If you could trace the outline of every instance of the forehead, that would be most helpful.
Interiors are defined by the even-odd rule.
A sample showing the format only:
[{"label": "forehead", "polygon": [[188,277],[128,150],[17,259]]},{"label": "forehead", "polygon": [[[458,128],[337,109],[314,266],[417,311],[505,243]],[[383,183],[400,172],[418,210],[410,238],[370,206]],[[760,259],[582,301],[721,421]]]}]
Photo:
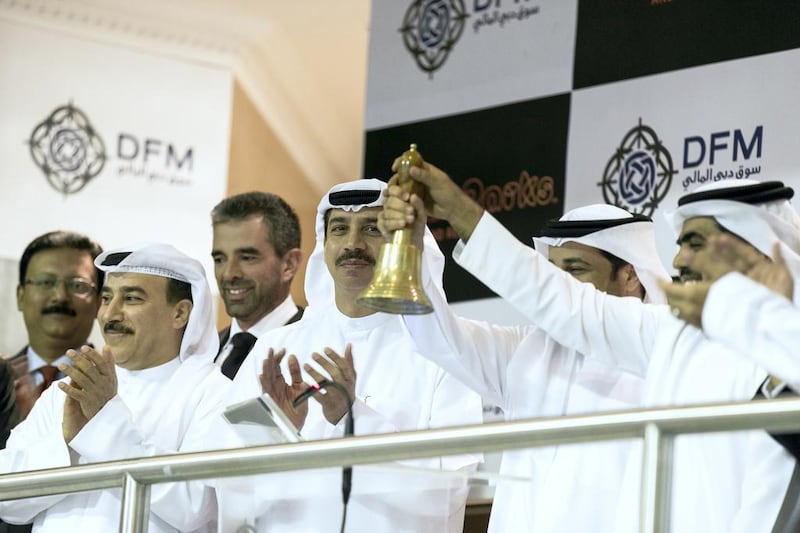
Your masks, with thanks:
[{"label": "forehead", "polygon": [[329,210],[329,214],[328,216],[329,222],[334,220],[347,222],[363,220],[372,220],[377,219],[378,215],[381,211],[383,207],[364,207],[357,211],[347,211],[343,209],[333,208]]},{"label": "forehead", "polygon": [[165,291],[167,283],[167,278],[150,274],[134,273],[110,273],[106,276],[103,290],[128,290],[135,289],[144,291],[149,293],[158,291],[159,289]]},{"label": "forehead", "polygon": [[218,223],[213,226],[214,247],[226,247],[233,248],[238,247],[239,243],[247,242],[253,244],[259,244],[270,243],[270,235],[269,226],[262,215],[253,215],[242,219],[232,220]]},{"label": "forehead", "polygon": [[712,217],[693,217],[684,221],[681,231],[681,236],[694,233],[705,236],[721,233],[721,230],[716,220]]},{"label": "forehead", "polygon": [[93,259],[88,251],[69,248],[55,248],[40,251],[32,256],[27,268],[27,273],[36,272],[74,272],[86,270],[94,271]]},{"label": "forehead", "polygon": [[575,261],[579,260],[588,263],[595,263],[598,261],[610,262],[608,260],[599,249],[580,243],[569,241],[560,246],[553,246],[549,247],[548,253],[550,260],[556,263],[570,260]]}]

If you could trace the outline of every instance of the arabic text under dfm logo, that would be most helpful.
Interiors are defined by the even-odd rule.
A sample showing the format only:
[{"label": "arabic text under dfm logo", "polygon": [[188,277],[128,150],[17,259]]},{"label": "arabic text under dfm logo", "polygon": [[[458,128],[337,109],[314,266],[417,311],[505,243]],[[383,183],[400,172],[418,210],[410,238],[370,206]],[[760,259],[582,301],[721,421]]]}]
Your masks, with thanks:
[{"label": "arabic text under dfm logo", "polygon": [[625,209],[633,213],[651,216],[669,190],[675,171],[671,155],[653,129],[643,124],[640,118],[639,123],[626,134],[606,165],[601,182],[597,185],[601,187],[605,202]]},{"label": "arabic text under dfm logo", "polygon": [[84,112],[71,103],[57,108],[43,121],[35,127],[28,142],[31,155],[36,165],[41,169],[50,185],[57,191],[65,195],[76,193],[85,187],[87,183],[97,176],[104,167],[106,159],[105,145]]},{"label": "arabic text under dfm logo", "polygon": [[415,0],[406,11],[403,23],[400,29],[407,50],[413,55],[418,66],[432,78],[434,72],[443,65],[453,47],[463,32],[466,20],[469,16],[466,11],[463,0]]}]

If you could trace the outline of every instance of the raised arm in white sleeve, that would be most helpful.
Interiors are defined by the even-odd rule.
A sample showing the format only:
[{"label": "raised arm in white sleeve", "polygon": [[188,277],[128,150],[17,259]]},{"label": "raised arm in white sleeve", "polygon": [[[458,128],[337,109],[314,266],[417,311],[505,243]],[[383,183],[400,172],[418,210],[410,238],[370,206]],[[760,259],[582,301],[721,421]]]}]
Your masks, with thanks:
[{"label": "raised arm in white sleeve", "polygon": [[434,313],[425,315],[404,315],[404,321],[420,353],[450,373],[493,405],[505,406],[508,365],[523,339],[536,328],[529,326],[496,326],[459,317],[455,314],[439,292],[433,292],[429,296],[434,308]]},{"label": "raised arm in white sleeve", "polygon": [[702,313],[702,326],[707,335],[750,358],[773,375],[785,381],[796,391],[800,391],[800,318],[800,310],[789,300],[741,274],[733,272],[722,277],[710,287]]},{"label": "raised arm in white sleeve", "polygon": [[585,354],[590,354],[633,374],[643,376],[647,368],[659,320],[668,312],[665,306],[645,304],[635,298],[610,296],[588,283],[580,282],[548,261],[534,250],[520,242],[488,213],[484,213],[467,243],[459,242],[453,253],[455,260],[499,295],[508,301],[536,325],[548,333],[557,342]]}]

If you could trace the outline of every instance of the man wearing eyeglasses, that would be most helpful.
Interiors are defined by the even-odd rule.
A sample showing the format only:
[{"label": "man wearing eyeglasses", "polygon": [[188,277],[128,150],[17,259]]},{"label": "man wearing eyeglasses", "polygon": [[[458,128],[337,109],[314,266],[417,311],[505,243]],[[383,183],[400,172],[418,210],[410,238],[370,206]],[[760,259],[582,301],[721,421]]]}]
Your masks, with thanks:
[{"label": "man wearing eyeglasses", "polygon": [[102,251],[101,247],[86,236],[68,231],[53,231],[37,237],[26,248],[20,260],[17,293],[18,310],[22,312],[28,336],[28,344],[9,360],[14,372],[17,407],[21,416],[26,417],[34,403],[53,380],[62,377],[57,371],[58,364],[70,362],[65,354],[68,349],[77,348],[86,343],[92,329],[99,305],[99,289],[102,285],[103,275],[94,265],[94,260]]}]

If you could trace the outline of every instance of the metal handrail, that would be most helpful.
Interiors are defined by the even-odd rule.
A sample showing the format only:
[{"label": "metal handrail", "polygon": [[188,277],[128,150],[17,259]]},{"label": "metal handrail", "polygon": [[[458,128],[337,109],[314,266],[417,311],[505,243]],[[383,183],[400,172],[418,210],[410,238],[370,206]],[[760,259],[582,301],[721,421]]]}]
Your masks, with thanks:
[{"label": "metal handrail", "polygon": [[137,533],[146,531],[147,521],[145,517],[150,485],[156,483],[227,477],[348,465],[376,463],[395,460],[446,455],[620,439],[644,438],[642,489],[642,530],[648,533],[666,531],[668,479],[672,437],[679,434],[760,429],[774,432],[800,431],[800,399],[786,399],[619,411],[586,415],[574,415],[437,429],[225,450],[161,456],[0,475],[0,500],[6,500],[123,487],[123,510],[120,531]]}]

